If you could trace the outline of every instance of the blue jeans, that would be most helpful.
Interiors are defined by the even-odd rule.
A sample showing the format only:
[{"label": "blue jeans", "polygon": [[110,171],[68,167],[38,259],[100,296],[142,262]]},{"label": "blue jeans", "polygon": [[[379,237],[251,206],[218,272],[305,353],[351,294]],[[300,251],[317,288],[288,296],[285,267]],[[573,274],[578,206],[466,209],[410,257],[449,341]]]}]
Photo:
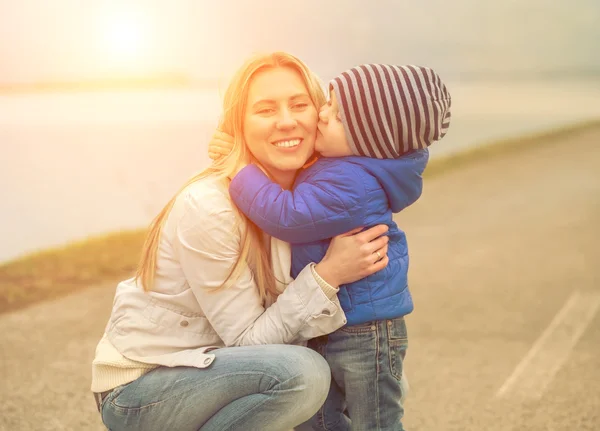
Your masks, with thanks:
[{"label": "blue jeans", "polygon": [[365,324],[344,327],[325,337],[320,337],[309,342],[309,346],[320,352],[329,364],[332,372],[332,381],[328,396],[324,404],[310,422],[314,430],[342,431],[351,430],[362,431],[403,430],[401,420],[404,414],[402,402],[404,385],[402,381],[403,363],[408,345],[405,319],[402,317],[397,319],[369,322]]},{"label": "blue jeans", "polygon": [[331,372],[326,362],[319,354],[305,347],[289,345],[263,345],[257,346],[222,348],[211,352],[217,357],[209,368],[203,369],[188,367],[158,367],[130,383],[116,388],[103,401],[101,411],[103,423],[112,431],[129,430],[157,431],[172,430],[183,431],[187,430],[220,431],[233,430],[280,431],[290,429],[312,417],[324,402],[329,389]]}]

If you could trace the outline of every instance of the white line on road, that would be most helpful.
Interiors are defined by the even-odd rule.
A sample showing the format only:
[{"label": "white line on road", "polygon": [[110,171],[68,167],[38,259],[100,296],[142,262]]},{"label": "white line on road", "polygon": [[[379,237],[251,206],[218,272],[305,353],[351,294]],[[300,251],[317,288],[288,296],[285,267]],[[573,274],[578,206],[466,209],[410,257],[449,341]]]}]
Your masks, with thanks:
[{"label": "white line on road", "polygon": [[532,399],[539,399],[558,371],[568,358],[572,350],[593,318],[600,305],[600,294],[596,292],[574,292],[550,324],[536,341],[526,355],[496,394],[496,398],[505,398],[514,397]]}]

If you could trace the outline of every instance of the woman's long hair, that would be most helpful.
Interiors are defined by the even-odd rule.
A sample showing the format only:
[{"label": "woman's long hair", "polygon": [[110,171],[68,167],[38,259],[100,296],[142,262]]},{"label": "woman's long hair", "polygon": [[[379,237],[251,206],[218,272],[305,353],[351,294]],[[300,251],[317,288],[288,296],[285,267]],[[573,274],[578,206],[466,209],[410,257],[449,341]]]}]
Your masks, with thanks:
[{"label": "woman's long hair", "polygon": [[[301,76],[314,105],[318,109],[325,101],[325,96],[317,78],[302,61],[285,52],[276,52],[265,55],[259,55],[249,59],[236,73],[230,83],[225,94],[223,104],[223,113],[219,128],[234,137],[233,147],[229,155],[222,157],[206,169],[190,179],[166,205],[151,223],[142,251],[141,257],[136,274],[136,280],[140,282],[145,291],[152,290],[157,266],[157,258],[162,229],[179,193],[191,184],[210,175],[224,181],[235,171],[239,161],[250,160],[250,152],[243,140],[243,123],[250,83],[255,74],[266,69],[285,67],[297,71]],[[265,242],[262,231],[242,213],[237,211],[246,224],[241,240],[241,250],[237,261],[226,279],[220,288],[225,288],[234,284],[249,263],[254,270],[254,276],[262,301],[269,297],[275,298],[278,294],[270,256],[270,244]]]}]

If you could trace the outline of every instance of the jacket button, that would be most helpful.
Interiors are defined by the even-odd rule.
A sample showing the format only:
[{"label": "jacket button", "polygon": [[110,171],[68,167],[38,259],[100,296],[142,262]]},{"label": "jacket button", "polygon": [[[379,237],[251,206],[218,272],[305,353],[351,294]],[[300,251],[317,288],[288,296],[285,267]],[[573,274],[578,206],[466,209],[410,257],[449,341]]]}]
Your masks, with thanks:
[{"label": "jacket button", "polygon": [[205,366],[206,365],[210,365],[212,362],[212,358],[208,357],[206,358],[205,358],[203,362]]},{"label": "jacket button", "polygon": [[187,327],[189,324],[189,322],[184,320],[180,322],[180,326],[185,327]]}]

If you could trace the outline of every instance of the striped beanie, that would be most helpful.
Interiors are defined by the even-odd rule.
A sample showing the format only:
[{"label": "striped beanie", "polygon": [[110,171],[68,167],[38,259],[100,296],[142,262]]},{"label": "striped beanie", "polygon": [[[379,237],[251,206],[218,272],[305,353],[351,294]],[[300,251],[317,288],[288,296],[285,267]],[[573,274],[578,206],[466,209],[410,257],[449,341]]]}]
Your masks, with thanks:
[{"label": "striped beanie", "polygon": [[355,67],[342,73],[330,82],[330,89],[334,90],[337,97],[341,117],[349,144],[355,155],[379,158],[397,158],[410,151],[425,148],[443,137],[449,129],[451,97],[440,77],[431,69],[418,66],[400,66],[377,64],[367,64]]}]

